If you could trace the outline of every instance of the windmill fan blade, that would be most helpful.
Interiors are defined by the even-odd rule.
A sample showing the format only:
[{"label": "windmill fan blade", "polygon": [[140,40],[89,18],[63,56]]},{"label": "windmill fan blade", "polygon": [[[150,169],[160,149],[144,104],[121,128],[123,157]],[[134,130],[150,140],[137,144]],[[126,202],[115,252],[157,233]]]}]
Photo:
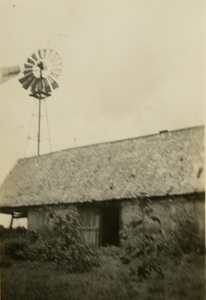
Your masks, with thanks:
[{"label": "windmill fan blade", "polygon": [[28,81],[26,80],[29,80],[29,78],[26,78],[24,77],[18,80],[21,82],[22,86],[23,86],[24,83]]},{"label": "windmill fan blade", "polygon": [[62,66],[62,61],[60,57],[58,57],[60,58],[51,63],[54,65],[56,65],[61,64]]},{"label": "windmill fan blade", "polygon": [[55,80],[50,76],[49,75],[48,79],[50,82],[53,89],[55,89],[59,87],[59,86]]},{"label": "windmill fan blade", "polygon": [[45,51],[45,56],[43,57],[47,58],[48,56],[48,48],[46,48]]},{"label": "windmill fan blade", "polygon": [[22,84],[24,85],[22,85],[24,89],[28,89],[31,83],[35,77],[33,74],[27,81]]},{"label": "windmill fan blade", "polygon": [[61,70],[61,68],[52,68],[52,71],[60,72]]},{"label": "windmill fan blade", "polygon": [[54,69],[56,68],[52,69],[52,74],[55,74],[57,77],[56,78],[60,75],[61,71],[61,69],[57,68],[59,69]]},{"label": "windmill fan blade", "polygon": [[46,49],[43,49],[43,58],[47,57],[46,56]]},{"label": "windmill fan blade", "polygon": [[47,79],[47,78],[42,79],[44,80],[45,86],[45,92],[48,93],[52,92],[51,88]]},{"label": "windmill fan blade", "polygon": [[19,79],[19,81],[22,85],[27,79],[25,77],[23,77]]},{"label": "windmill fan blade", "polygon": [[28,62],[32,64],[33,65],[34,65],[34,61],[29,58],[28,57],[27,62]]},{"label": "windmill fan blade", "polygon": [[45,85],[44,79],[42,77],[41,81],[42,85],[42,93],[46,94]]},{"label": "windmill fan blade", "polygon": [[51,58],[51,62],[53,63],[58,60],[61,59],[58,53],[54,53],[56,54]]},{"label": "windmill fan blade", "polygon": [[53,68],[57,68],[62,69],[62,63],[56,63],[58,64],[53,64]]},{"label": "windmill fan blade", "polygon": [[36,78],[32,81],[31,86],[31,92],[34,93],[36,92],[36,88],[38,81],[38,79]]},{"label": "windmill fan blade", "polygon": [[[29,77],[33,75],[33,74],[34,73],[30,72],[26,74],[25,75],[22,79],[23,79],[24,78],[27,80]],[[22,80],[20,79],[19,81],[22,83],[20,80]]]},{"label": "windmill fan blade", "polygon": [[30,56],[36,61],[38,60],[38,59],[35,53]]},{"label": "windmill fan blade", "polygon": [[38,83],[40,79],[37,79],[37,80],[34,85],[31,91],[35,93],[38,93]]},{"label": "windmill fan blade", "polygon": [[11,67],[8,67],[0,68],[0,84],[11,79],[19,74],[20,70],[19,66],[15,66]]},{"label": "windmill fan blade", "polygon": [[52,52],[52,50],[50,49],[46,49],[46,56],[44,56],[48,59],[50,56]]},{"label": "windmill fan blade", "polygon": [[34,79],[32,81],[30,85],[31,91],[32,91],[33,87],[35,91],[36,84],[38,80],[35,76]]},{"label": "windmill fan blade", "polygon": [[29,68],[23,71],[25,72],[22,73],[26,74],[33,71],[31,70],[33,69]]},{"label": "windmill fan blade", "polygon": [[35,87],[35,92],[37,93],[41,93],[41,91],[39,89],[39,83],[41,80],[42,79],[38,79],[38,80]]},{"label": "windmill fan blade", "polygon": [[51,55],[54,51],[51,49],[49,49],[49,52],[47,58],[50,59]]},{"label": "windmill fan blade", "polygon": [[59,58],[55,60],[52,62],[53,66],[60,65],[62,65],[62,62],[60,56]]},{"label": "windmill fan blade", "polygon": [[38,84],[38,91],[41,92],[43,88],[43,79],[41,79],[43,78],[39,79]]},{"label": "windmill fan blade", "polygon": [[30,64],[25,63],[24,66],[24,68],[33,68],[33,66],[34,65]]},{"label": "windmill fan blade", "polygon": [[51,71],[52,78],[53,77],[57,79],[59,76],[57,75]]},{"label": "windmill fan blade", "polygon": [[43,57],[40,49],[39,48],[38,53],[40,58],[42,59]]},{"label": "windmill fan blade", "polygon": [[19,79],[19,82],[22,84],[28,80],[31,76],[33,76],[32,72],[29,73],[24,76],[24,77]]},{"label": "windmill fan blade", "polygon": [[34,78],[31,84],[31,88],[33,88],[33,86],[35,86],[38,80],[38,78],[34,77]]}]

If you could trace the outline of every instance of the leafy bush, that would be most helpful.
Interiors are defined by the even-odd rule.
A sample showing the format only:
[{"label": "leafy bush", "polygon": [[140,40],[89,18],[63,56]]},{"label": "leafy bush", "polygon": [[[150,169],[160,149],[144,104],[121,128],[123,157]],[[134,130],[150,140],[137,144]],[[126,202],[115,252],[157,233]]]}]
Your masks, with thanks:
[{"label": "leafy bush", "polygon": [[22,253],[26,249],[28,241],[27,242],[27,238],[23,237],[25,238],[20,237],[16,237],[16,238],[11,239],[6,242],[5,245],[5,253],[11,257],[15,259],[19,259],[19,253]]},{"label": "leafy bush", "polygon": [[5,228],[2,226],[0,226],[0,237],[1,243],[6,239],[13,237],[22,236],[22,237],[26,236],[27,232],[27,231],[24,227],[10,228]]},{"label": "leafy bush", "polygon": [[79,222],[79,217],[77,211],[70,211],[65,217],[61,217],[55,214],[52,210],[44,208],[44,213],[49,225],[44,227],[36,233],[32,232],[28,232],[27,236],[10,239],[5,243],[5,254],[6,254],[15,259],[24,260],[31,260],[35,261],[39,260],[48,261],[54,261],[57,263],[57,267],[63,267],[68,271],[72,272],[79,271],[83,272],[90,270],[91,267],[99,265],[99,255],[95,250],[88,247],[82,239],[81,234],[81,228]]},{"label": "leafy bush", "polygon": [[186,213],[182,207],[180,214],[173,217],[176,225],[174,229],[166,232],[162,231],[161,222],[155,215],[154,217],[152,208],[149,205],[150,201],[147,197],[142,197],[139,204],[142,214],[140,219],[133,219],[131,223],[120,233],[122,245],[125,252],[121,259],[124,264],[129,264],[132,260],[136,260],[138,275],[145,277],[153,272],[154,272],[164,278],[163,270],[166,270],[166,266],[170,266],[170,261],[176,265],[180,263],[181,259],[185,254],[189,254],[187,260],[194,260],[197,253],[200,254],[205,253],[205,241],[204,236],[199,233],[197,222],[192,216]]}]

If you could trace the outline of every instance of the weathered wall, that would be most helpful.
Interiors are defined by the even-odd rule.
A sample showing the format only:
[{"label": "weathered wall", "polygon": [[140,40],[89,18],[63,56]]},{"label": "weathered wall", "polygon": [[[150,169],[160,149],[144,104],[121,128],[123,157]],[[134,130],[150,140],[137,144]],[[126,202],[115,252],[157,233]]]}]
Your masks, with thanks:
[{"label": "weathered wall", "polygon": [[[176,226],[176,219],[181,218],[186,219],[187,216],[190,216],[194,218],[198,224],[199,232],[204,232],[205,228],[205,203],[204,194],[199,194],[195,195],[166,197],[151,199],[151,203],[148,204],[153,210],[150,215],[157,217],[161,222],[163,230],[172,229]],[[142,213],[139,204],[139,200],[126,200],[121,202],[121,214],[122,228],[124,228],[133,220],[142,218]]]},{"label": "weathered wall", "polygon": [[[204,234],[205,228],[205,207],[204,194],[198,194],[196,195],[165,197],[151,199],[149,206],[153,209],[151,216],[157,217],[161,222],[161,227],[165,232],[169,229],[174,229],[178,219],[185,219],[188,215],[193,217],[197,222],[200,233]],[[101,207],[95,209],[95,204],[91,205],[86,210],[81,207],[79,211],[84,229],[84,235],[88,236],[86,239],[97,245],[99,244],[98,240],[101,236],[101,230],[99,216],[99,212],[101,211]],[[124,229],[132,220],[142,219],[142,214],[138,200],[125,200],[123,201],[119,201],[120,207],[120,229]],[[28,212],[28,230],[36,230],[47,223],[43,213],[38,209],[30,209]],[[71,204],[73,205],[52,206],[58,215],[63,216],[67,214],[71,210],[78,209],[77,205]],[[159,230],[157,222],[151,222],[150,227],[154,232]],[[95,222],[91,221],[95,218]],[[152,219],[147,219],[148,222]],[[92,215],[93,219],[90,219]]]},{"label": "weathered wall", "polygon": [[[28,230],[37,230],[41,227],[45,225],[46,225],[47,221],[45,218],[45,215],[40,208],[32,208],[28,210]],[[71,210],[74,210],[78,208],[74,205],[68,205],[66,206],[57,206],[53,207],[54,210],[58,215],[63,217],[64,216]]]}]

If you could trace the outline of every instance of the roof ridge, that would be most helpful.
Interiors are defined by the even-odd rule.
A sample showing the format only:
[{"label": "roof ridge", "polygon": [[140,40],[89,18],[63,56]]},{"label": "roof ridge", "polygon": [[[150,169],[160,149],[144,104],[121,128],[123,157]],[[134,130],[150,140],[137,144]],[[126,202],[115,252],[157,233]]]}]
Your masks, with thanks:
[{"label": "roof ridge", "polygon": [[[40,157],[43,157],[58,153],[66,151],[70,151],[78,149],[91,147],[98,146],[105,144],[110,144],[121,143],[121,142],[133,140],[147,138],[153,136],[172,133],[173,132],[177,132],[187,130],[196,129],[202,127],[204,128],[206,126],[202,125],[197,125],[197,126],[181,128],[182,129],[166,130],[162,130],[157,133],[150,134],[137,137],[134,137],[123,139],[112,141],[103,142],[85,145],[83,145],[75,147],[67,148],[59,150],[53,152],[47,153],[40,155]],[[35,156],[32,156],[24,158],[20,158],[16,161],[21,161],[30,159],[39,158],[36,154]]]}]

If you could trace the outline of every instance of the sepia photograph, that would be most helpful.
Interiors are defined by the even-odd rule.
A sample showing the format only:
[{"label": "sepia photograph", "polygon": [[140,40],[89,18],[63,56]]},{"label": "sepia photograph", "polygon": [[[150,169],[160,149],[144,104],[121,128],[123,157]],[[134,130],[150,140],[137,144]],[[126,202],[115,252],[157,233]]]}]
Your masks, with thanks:
[{"label": "sepia photograph", "polygon": [[205,300],[205,194],[204,63],[204,0],[198,0],[39,0],[0,0],[0,224],[0,300]]}]

